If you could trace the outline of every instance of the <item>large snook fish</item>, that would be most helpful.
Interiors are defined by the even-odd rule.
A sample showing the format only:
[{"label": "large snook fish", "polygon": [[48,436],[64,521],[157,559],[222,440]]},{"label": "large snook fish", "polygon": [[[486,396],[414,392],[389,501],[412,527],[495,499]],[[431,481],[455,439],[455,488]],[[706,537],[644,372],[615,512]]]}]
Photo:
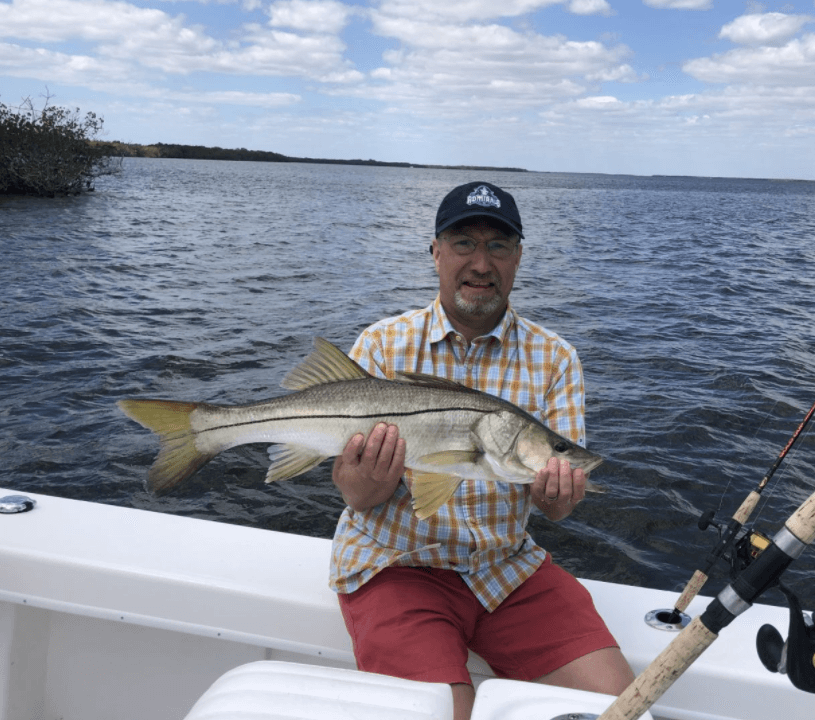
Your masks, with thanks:
[{"label": "large snook fish", "polygon": [[[545,467],[551,456],[567,459],[573,468],[583,468],[586,474],[602,462],[602,458],[556,434],[531,415],[505,400],[431,375],[403,374],[398,382],[375,378],[328,341],[317,337],[313,352],[283,379],[282,387],[297,392],[255,404],[240,406],[218,406],[204,403],[127,399],[118,403],[124,414],[160,436],[160,452],[149,472],[148,485],[155,492],[168,490],[184,480],[222,451],[246,443],[277,443],[265,481],[283,480],[304,473],[329,457],[340,455],[349,439],[359,432],[367,435],[379,421],[395,425],[406,442],[406,466],[413,471],[412,493],[415,515],[424,520],[450,499],[463,478],[530,484],[537,471]],[[587,489],[599,490],[588,482]]]}]

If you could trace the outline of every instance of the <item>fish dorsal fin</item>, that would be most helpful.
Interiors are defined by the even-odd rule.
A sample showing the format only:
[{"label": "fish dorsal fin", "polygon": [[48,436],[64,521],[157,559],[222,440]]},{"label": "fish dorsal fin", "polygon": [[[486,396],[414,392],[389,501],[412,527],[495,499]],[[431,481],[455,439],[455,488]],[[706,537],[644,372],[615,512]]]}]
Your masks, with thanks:
[{"label": "fish dorsal fin", "polygon": [[394,377],[396,381],[418,385],[429,388],[446,389],[452,389],[467,392],[480,392],[459,383],[449,379],[428,374],[403,372],[397,372]]},{"label": "fish dorsal fin", "polygon": [[336,346],[321,337],[316,337],[314,342],[315,348],[307,357],[287,374],[281,383],[282,387],[289,390],[303,390],[314,386],[332,382],[353,380],[370,377],[365,370]]}]

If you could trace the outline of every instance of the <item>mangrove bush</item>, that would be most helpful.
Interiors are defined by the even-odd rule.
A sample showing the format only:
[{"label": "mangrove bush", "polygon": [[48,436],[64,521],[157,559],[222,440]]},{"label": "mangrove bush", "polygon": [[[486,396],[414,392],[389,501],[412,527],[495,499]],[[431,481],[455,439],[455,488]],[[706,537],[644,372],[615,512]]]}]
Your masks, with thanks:
[{"label": "mangrove bush", "polygon": [[83,117],[78,109],[74,110],[52,105],[47,97],[42,108],[37,109],[29,98],[19,106],[13,108],[0,102],[0,194],[25,194],[45,196],[70,195],[93,190],[94,181],[98,176],[117,172],[121,166],[121,158],[112,157],[113,147],[94,140],[102,130],[103,120],[90,111]]}]

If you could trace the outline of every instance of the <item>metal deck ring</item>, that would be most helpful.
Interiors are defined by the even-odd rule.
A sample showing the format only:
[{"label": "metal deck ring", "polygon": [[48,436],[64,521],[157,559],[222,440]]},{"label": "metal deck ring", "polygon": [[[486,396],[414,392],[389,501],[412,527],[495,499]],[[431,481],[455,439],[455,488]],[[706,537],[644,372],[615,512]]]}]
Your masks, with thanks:
[{"label": "metal deck ring", "polygon": [[10,495],[0,498],[0,513],[7,514],[11,514],[20,513],[32,510],[36,504],[36,500],[23,495]]}]

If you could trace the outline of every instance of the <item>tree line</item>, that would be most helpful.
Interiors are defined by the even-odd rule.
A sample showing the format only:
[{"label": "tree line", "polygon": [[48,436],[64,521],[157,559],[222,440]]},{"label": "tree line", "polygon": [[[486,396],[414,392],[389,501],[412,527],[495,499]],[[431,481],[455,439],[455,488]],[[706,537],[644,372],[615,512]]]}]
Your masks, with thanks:
[{"label": "tree line", "polygon": [[338,159],[294,157],[268,151],[247,150],[246,148],[230,149],[193,145],[157,143],[152,145],[144,145],[115,142],[108,144],[115,148],[115,152],[123,156],[161,158],[271,162],[286,162],[353,165],[414,168],[457,169],[527,172],[519,168],[502,168],[478,166],[454,166],[432,165],[403,162],[389,162],[370,159]]},{"label": "tree line", "polygon": [[73,110],[52,105],[48,96],[40,109],[28,98],[16,107],[0,103],[0,194],[22,194],[48,196],[74,195],[94,190],[94,179],[102,175],[118,173],[122,168],[122,157],[134,157],[272,162],[287,162],[417,168],[432,168],[478,170],[525,171],[518,168],[500,168],[476,166],[443,166],[356,159],[348,160],[291,157],[275,152],[190,145],[157,143],[152,145],[100,141],[96,139],[103,129],[103,120],[91,111],[81,116],[79,109]]}]

